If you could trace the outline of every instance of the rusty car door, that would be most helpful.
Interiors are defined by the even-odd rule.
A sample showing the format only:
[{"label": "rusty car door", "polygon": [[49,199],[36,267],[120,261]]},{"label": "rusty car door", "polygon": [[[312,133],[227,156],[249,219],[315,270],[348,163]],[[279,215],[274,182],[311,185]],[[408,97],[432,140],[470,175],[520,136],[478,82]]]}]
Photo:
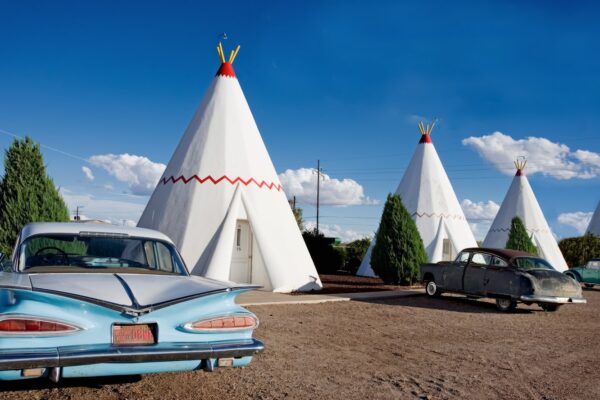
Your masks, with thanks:
[{"label": "rusty car door", "polygon": [[490,264],[487,269],[485,279],[485,294],[492,297],[499,296],[504,296],[508,295],[513,296],[518,296],[519,286],[519,280],[514,270],[510,268],[507,262],[500,257],[494,256]]},{"label": "rusty car door", "polygon": [[442,277],[443,277],[443,289],[451,291],[463,291],[463,279],[465,268],[468,263],[470,256],[470,252],[461,252],[455,261],[444,266]]},{"label": "rusty car door", "polygon": [[464,291],[467,293],[481,295],[485,294],[484,287],[484,282],[487,268],[491,260],[492,256],[486,253],[478,252],[474,252],[465,270],[464,279]]}]

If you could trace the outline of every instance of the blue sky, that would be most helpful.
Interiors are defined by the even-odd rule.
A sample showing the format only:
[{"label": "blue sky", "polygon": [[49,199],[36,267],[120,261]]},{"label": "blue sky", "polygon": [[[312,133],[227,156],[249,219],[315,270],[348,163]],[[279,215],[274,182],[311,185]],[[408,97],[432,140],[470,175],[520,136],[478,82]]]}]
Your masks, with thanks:
[{"label": "blue sky", "polygon": [[[365,2],[140,2],[17,2],[0,0],[0,130],[30,136],[39,142],[79,157],[72,157],[44,148],[48,170],[71,205],[85,204],[83,212],[90,217],[135,220],[148,198],[130,184],[144,172],[144,164],[127,176],[98,162],[92,165],[84,161],[99,155],[128,153],[165,165],[219,65],[214,48],[221,32],[227,32],[226,48],[243,45],[234,66],[277,171],[313,167],[320,158],[326,174],[335,179],[353,179],[370,199],[363,205],[322,207],[323,223],[346,238],[374,232],[386,194],[396,189],[419,138],[416,122],[421,118],[439,119],[432,137],[460,201],[467,199],[482,209],[466,211],[479,224],[492,212],[489,201],[500,204],[513,175],[501,172],[501,149],[479,148],[462,143],[466,137],[484,137],[500,131],[509,151],[529,150],[531,172],[528,176],[550,225],[558,236],[573,236],[600,199],[600,134],[600,77],[599,6],[590,2],[499,1],[495,2]],[[309,222],[315,214],[309,198],[299,200]],[[0,134],[0,145],[5,149],[12,139],[8,134]],[[89,167],[95,180],[87,181],[81,167]],[[339,194],[342,203],[347,200],[343,180]],[[543,146],[528,137],[546,138]],[[562,173],[563,168],[572,171],[569,177]]]}]

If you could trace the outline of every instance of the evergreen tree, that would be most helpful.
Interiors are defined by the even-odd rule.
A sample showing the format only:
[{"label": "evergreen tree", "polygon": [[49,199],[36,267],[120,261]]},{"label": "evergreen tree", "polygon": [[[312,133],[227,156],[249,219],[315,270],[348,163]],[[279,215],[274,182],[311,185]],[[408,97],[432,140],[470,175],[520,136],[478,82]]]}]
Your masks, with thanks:
[{"label": "evergreen tree", "polygon": [[16,139],[5,153],[4,166],[4,175],[0,183],[0,252],[7,254],[11,252],[18,233],[25,224],[32,222],[56,222],[69,221],[69,213],[64,201],[55,186],[52,180],[46,173],[40,146],[28,137],[22,140]]},{"label": "evergreen tree", "polygon": [[538,255],[538,251],[536,247],[529,236],[525,227],[522,221],[519,217],[514,217],[511,222],[511,227],[509,233],[508,240],[506,244],[506,249],[518,250],[527,252],[531,254]]},{"label": "evergreen tree", "polygon": [[389,194],[383,212],[379,228],[376,237],[376,241],[371,254],[371,266],[374,272],[387,283],[398,284],[411,284],[418,280],[420,265],[427,262],[427,255],[421,238],[415,223],[402,203],[400,196]]},{"label": "evergreen tree", "polygon": [[293,213],[295,219],[300,230],[300,232],[304,230],[303,211],[301,208],[295,206],[295,199],[293,200],[288,200],[288,202]]}]

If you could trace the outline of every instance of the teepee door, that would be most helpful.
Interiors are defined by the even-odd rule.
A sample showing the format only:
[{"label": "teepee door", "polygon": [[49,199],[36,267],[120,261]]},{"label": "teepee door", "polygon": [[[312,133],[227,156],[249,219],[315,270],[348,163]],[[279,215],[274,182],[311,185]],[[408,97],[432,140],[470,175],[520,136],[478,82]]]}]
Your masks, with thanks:
[{"label": "teepee door", "polygon": [[230,280],[234,282],[243,283],[251,283],[252,273],[251,267],[252,263],[252,234],[250,226],[247,220],[237,220],[232,252],[232,258],[230,272]]}]

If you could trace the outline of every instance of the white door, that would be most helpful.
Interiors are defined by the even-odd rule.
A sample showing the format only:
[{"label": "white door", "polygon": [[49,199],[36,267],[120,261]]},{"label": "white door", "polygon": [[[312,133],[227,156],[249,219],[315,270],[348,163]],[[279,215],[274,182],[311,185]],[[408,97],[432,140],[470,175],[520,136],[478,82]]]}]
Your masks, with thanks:
[{"label": "white door", "polygon": [[243,283],[251,283],[252,271],[251,272],[252,258],[252,234],[248,220],[238,220],[236,224],[232,254],[232,258],[230,272],[230,280],[234,282]]}]

